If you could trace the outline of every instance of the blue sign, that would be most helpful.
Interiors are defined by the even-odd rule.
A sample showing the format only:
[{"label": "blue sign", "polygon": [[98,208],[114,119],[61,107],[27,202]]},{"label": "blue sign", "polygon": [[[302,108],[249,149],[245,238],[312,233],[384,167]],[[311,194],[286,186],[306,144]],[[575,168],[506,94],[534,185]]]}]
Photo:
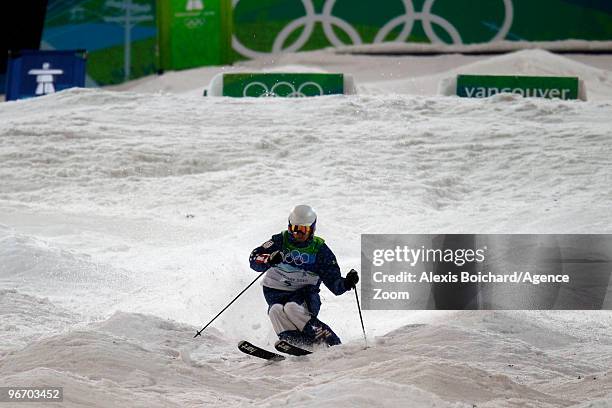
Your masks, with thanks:
[{"label": "blue sign", "polygon": [[85,66],[86,58],[84,50],[68,50],[64,51],[54,50],[50,51],[44,50],[23,50],[9,57],[7,73],[6,92],[6,101],[40,96],[53,93],[72,87],[85,87]]}]

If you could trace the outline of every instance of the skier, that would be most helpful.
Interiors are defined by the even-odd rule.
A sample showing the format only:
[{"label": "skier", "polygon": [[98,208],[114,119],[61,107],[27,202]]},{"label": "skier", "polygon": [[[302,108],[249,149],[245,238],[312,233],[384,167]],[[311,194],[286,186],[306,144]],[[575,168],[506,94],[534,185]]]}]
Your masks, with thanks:
[{"label": "skier", "polygon": [[315,344],[325,344],[329,346],[340,344],[340,340],[328,325],[317,319],[321,304],[319,293],[321,280],[329,290],[336,295],[340,295],[354,288],[359,280],[357,272],[352,270],[343,279],[334,254],[321,238],[314,235],[317,217],[314,209],[307,205],[297,205],[289,215],[287,230],[275,235],[259,247],[253,250],[250,256],[250,267],[257,272],[266,272],[262,283],[264,296],[269,306],[268,313],[274,329],[280,340],[284,340],[298,346],[309,346]]}]

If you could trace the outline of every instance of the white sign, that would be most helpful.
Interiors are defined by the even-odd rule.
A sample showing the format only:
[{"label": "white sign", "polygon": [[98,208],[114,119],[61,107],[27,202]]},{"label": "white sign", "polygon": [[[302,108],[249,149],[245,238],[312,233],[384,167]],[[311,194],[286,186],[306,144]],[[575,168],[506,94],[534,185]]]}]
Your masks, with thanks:
[{"label": "white sign", "polygon": [[63,74],[63,70],[59,69],[50,69],[50,63],[46,62],[42,64],[42,69],[32,69],[28,71],[28,75],[36,75],[36,81],[38,85],[35,92],[36,95],[44,95],[48,94],[55,93],[54,80],[54,76]]}]

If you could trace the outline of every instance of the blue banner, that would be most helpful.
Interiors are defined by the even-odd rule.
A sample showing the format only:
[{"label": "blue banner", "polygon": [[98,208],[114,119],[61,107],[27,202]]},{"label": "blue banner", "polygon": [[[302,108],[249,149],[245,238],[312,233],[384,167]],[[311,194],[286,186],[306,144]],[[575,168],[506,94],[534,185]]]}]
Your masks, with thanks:
[{"label": "blue banner", "polygon": [[81,50],[51,51],[25,50],[11,56],[8,63],[6,90],[6,101],[34,97],[53,93],[72,87],[85,87],[85,52]]}]

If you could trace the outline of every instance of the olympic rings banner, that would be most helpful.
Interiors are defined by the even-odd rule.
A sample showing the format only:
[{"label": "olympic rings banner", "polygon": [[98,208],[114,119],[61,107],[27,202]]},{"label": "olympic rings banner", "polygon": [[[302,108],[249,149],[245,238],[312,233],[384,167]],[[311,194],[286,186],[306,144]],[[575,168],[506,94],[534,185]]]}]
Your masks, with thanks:
[{"label": "olympic rings banner", "polygon": [[254,97],[304,97],[340,94],[345,94],[345,79],[343,74],[295,73],[226,73],[213,78],[209,87],[209,96]]},{"label": "olympic rings banner", "polygon": [[272,53],[304,51],[333,46],[355,45],[388,41],[460,44],[483,43],[501,40],[546,41],[569,39],[596,40],[612,40],[612,2],[604,0],[387,0],[383,2],[370,0],[233,0],[234,32],[231,45],[240,58],[253,58]]}]

